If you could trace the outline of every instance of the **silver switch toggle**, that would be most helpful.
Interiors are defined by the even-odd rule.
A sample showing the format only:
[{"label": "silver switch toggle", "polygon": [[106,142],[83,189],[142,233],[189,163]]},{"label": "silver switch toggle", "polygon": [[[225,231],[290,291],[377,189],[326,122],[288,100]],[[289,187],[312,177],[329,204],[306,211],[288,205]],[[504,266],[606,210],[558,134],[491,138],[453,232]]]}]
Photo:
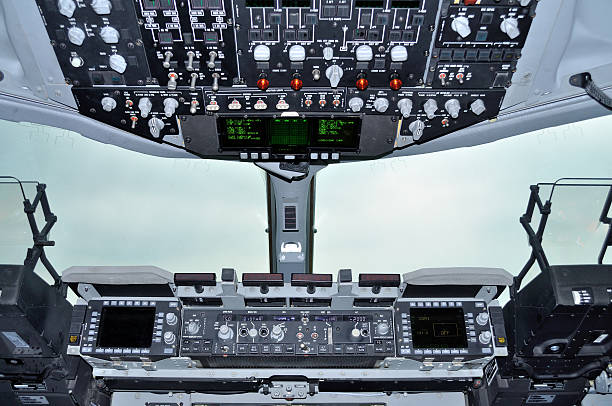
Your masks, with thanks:
[{"label": "silver switch toggle", "polygon": [[177,100],[173,98],[165,98],[163,103],[164,107],[164,113],[166,117],[172,117],[174,114],[179,104]]},{"label": "silver switch toggle", "polygon": [[207,67],[210,69],[214,69],[215,67],[215,59],[216,59],[218,55],[217,52],[213,51],[210,51],[209,54],[209,59],[207,63]]},{"label": "silver switch toggle", "polygon": [[173,53],[169,51],[166,51],[164,54],[164,60],[162,64],[165,69],[169,69],[171,65],[171,59],[173,55]]},{"label": "silver switch toggle", "polygon": [[193,65],[195,54],[193,51],[188,51],[187,54],[188,59],[186,65],[186,70],[189,71],[193,71],[194,69]]}]

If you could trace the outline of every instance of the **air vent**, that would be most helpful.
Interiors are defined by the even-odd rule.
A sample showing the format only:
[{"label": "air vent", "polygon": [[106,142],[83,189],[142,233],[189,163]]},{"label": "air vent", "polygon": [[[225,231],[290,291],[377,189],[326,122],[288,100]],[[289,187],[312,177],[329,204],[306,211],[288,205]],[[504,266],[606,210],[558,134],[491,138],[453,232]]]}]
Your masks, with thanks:
[{"label": "air vent", "polygon": [[213,297],[214,298],[196,297],[183,297],[181,299],[184,305],[197,305],[202,306],[221,307],[223,304],[221,298]]},{"label": "air vent", "polygon": [[331,299],[313,298],[291,298],[291,306],[294,307],[331,307]]},{"label": "air vent", "polygon": [[286,298],[252,298],[250,299],[245,299],[245,306],[250,307],[284,307],[286,304]]},{"label": "air vent", "polygon": [[395,298],[375,298],[365,299],[354,299],[354,307],[389,307],[393,306]]},{"label": "air vent", "polygon": [[555,399],[556,395],[548,395],[534,394],[530,394],[526,401],[526,404],[549,404],[553,403],[554,399]]},{"label": "air vent", "polygon": [[298,231],[297,222],[297,206],[293,205],[284,205],[284,231]]}]

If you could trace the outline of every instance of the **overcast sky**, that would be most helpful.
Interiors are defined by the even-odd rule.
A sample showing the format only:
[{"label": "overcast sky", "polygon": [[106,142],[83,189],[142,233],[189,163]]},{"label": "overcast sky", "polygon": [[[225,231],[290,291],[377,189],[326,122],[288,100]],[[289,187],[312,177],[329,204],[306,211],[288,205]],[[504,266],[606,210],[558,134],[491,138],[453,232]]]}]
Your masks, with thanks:
[{"label": "overcast sky", "polygon": [[[333,165],[320,172],[317,179],[315,272],[335,272],[341,268],[351,268],[356,272],[404,272],[426,266],[498,266],[516,274],[529,255],[525,235],[517,219],[525,210],[530,184],[553,180],[564,176],[612,176],[612,116],[522,135],[483,146],[373,162]],[[172,271],[218,271],[223,267],[233,267],[240,271],[269,271],[266,226],[265,182],[263,172],[250,163],[157,158],[101,144],[64,130],[0,121],[0,173],[46,182],[52,209],[59,218],[52,236],[57,245],[46,250],[56,268],[62,270],[72,265],[155,265]],[[20,233],[0,237],[0,262],[22,262],[29,239],[14,244]],[[2,231],[18,229],[13,220],[21,212],[21,202],[12,213],[0,204],[0,235]]]}]

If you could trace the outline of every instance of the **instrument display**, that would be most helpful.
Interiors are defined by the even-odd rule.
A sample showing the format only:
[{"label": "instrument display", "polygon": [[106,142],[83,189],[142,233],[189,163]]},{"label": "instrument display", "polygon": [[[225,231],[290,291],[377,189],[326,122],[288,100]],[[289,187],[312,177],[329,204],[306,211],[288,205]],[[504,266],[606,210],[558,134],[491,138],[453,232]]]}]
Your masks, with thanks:
[{"label": "instrument display", "polygon": [[411,322],[413,345],[414,348],[467,348],[467,334],[465,326],[464,314],[463,309],[459,308],[435,309],[417,308],[411,310]]},{"label": "instrument display", "polygon": [[[150,347],[153,339],[153,335],[155,319],[155,307],[104,307],[100,317],[100,325],[97,343],[98,347],[133,348],[146,348]],[[121,331],[121,335],[116,333]]]}]

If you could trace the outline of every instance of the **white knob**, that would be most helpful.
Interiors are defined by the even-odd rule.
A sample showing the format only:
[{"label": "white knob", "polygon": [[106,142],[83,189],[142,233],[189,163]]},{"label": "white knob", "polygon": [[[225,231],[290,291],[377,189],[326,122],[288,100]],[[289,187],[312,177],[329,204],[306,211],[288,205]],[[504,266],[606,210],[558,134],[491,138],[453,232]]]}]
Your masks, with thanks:
[{"label": "white knob", "polygon": [[274,325],[272,329],[271,336],[271,338],[277,341],[281,341],[284,337],[284,332],[282,329],[280,325]]},{"label": "white knob", "polygon": [[249,336],[253,338],[257,337],[258,333],[257,329],[253,328],[251,328],[248,332]]},{"label": "white knob", "polygon": [[269,61],[270,59],[270,49],[268,46],[264,45],[257,45],[254,49],[253,54],[254,60],[257,61]]},{"label": "white knob", "polygon": [[424,111],[429,119],[431,120],[435,117],[435,113],[438,109],[438,107],[437,103],[435,99],[429,99],[425,102],[424,107]]},{"label": "white knob", "polygon": [[471,102],[470,109],[474,114],[479,115],[480,115],[487,110],[484,103],[482,99],[477,99],[477,100],[472,103]]},{"label": "white knob", "polygon": [[333,48],[329,47],[325,47],[323,50],[323,58],[327,61],[333,59]]},{"label": "white knob", "polygon": [[74,26],[68,30],[68,38],[71,43],[75,45],[80,46],[82,45],[86,36],[85,32],[81,29],[81,28]]},{"label": "white knob", "polygon": [[117,54],[112,54],[109,58],[109,66],[114,70],[119,73],[124,73],[127,67],[127,64],[125,60],[121,55]]},{"label": "white knob", "polygon": [[83,66],[84,64],[84,59],[77,55],[73,55],[70,59],[70,62],[73,67],[78,68]]},{"label": "white knob", "polygon": [[292,45],[289,50],[289,57],[290,61],[295,62],[300,62],[305,60],[306,54],[305,48],[301,45]]},{"label": "white knob", "polygon": [[343,75],[343,70],[340,66],[336,65],[330,65],[326,70],[326,77],[329,79],[331,88],[334,88],[338,86],[339,82]]},{"label": "white knob", "polygon": [[396,45],[390,50],[391,60],[394,62],[402,62],[407,60],[408,58],[408,53],[406,47],[402,45]]},{"label": "white knob", "polygon": [[72,0],[58,0],[57,4],[59,12],[63,15],[68,18],[72,17],[76,9],[76,5],[74,1]]},{"label": "white knob", "polygon": [[459,17],[454,18],[451,24],[451,28],[456,32],[463,38],[465,38],[471,34],[471,29],[470,27],[468,18],[463,16],[459,16]]},{"label": "white knob", "polygon": [[234,334],[233,330],[226,325],[222,325],[219,327],[218,334],[218,338],[222,340],[229,340],[233,338]]},{"label": "white knob", "polygon": [[148,124],[150,133],[154,138],[159,138],[164,127],[164,122],[160,119],[156,117],[154,117],[149,120]]},{"label": "white knob", "polygon": [[385,98],[376,98],[374,102],[374,107],[377,112],[381,113],[385,113],[389,106],[389,101]]},{"label": "white knob", "polygon": [[200,323],[197,321],[190,321],[187,326],[187,331],[190,335],[194,335],[195,334],[199,331],[200,327]]},{"label": "white knob", "polygon": [[177,323],[178,319],[175,313],[167,313],[165,318],[168,325],[174,325]]},{"label": "white knob", "polygon": [[120,36],[119,32],[114,28],[110,26],[104,26],[100,31],[100,36],[106,44],[115,44],[119,42]]},{"label": "white knob", "polygon": [[386,323],[379,323],[377,326],[376,331],[378,335],[386,335],[389,331],[390,328],[388,324]]},{"label": "white knob", "polygon": [[172,98],[166,98],[163,103],[164,105],[164,113],[166,117],[170,117],[174,115],[175,111],[179,104],[178,101]]},{"label": "white knob", "polygon": [[116,108],[117,104],[115,100],[113,98],[109,97],[104,97],[101,101],[101,103],[103,110],[109,112]]},{"label": "white knob", "polygon": [[412,101],[410,99],[404,98],[399,101],[397,105],[400,112],[404,118],[408,118],[410,115],[413,105]]},{"label": "white knob", "polygon": [[139,99],[138,108],[139,108],[141,117],[144,118],[148,117],[148,116],[151,111],[152,107],[152,103],[150,99],[146,97]]},{"label": "white knob", "polygon": [[487,323],[489,319],[489,316],[487,312],[481,312],[483,313],[479,313],[476,319],[476,322],[481,326],[485,326]]},{"label": "white knob", "polygon": [[484,331],[480,333],[479,338],[480,343],[481,343],[484,345],[488,344],[490,341],[492,336],[491,332],[487,331]]},{"label": "white knob", "polygon": [[174,334],[174,333],[167,331],[169,332],[164,333],[164,341],[167,345],[171,345],[175,343],[176,339],[176,337]]},{"label": "white knob", "polygon": [[510,39],[514,39],[518,37],[520,35],[520,31],[518,27],[518,20],[515,18],[505,18],[501,23],[500,27],[501,31],[507,34]]},{"label": "white knob", "polygon": [[351,331],[351,335],[350,336],[351,340],[356,340],[360,338],[361,336],[361,332],[359,329],[355,328],[354,327]]},{"label": "white knob", "polygon": [[528,6],[530,4],[531,0],[520,0],[520,5],[524,7]]},{"label": "white knob", "polygon": [[356,50],[356,60],[359,61],[371,61],[373,58],[373,52],[372,48],[368,45],[360,45]]},{"label": "white knob", "polygon": [[91,5],[92,8],[96,14],[101,15],[105,15],[110,14],[112,7],[111,1],[109,0],[92,0]]},{"label": "white knob", "polygon": [[409,131],[411,131],[413,139],[417,141],[422,137],[425,126],[425,124],[420,120],[416,120],[409,125]]},{"label": "white knob", "polygon": [[461,106],[460,105],[459,101],[456,99],[449,99],[445,104],[445,108],[452,118],[454,119],[458,118]]},{"label": "white knob", "polygon": [[354,97],[349,100],[349,101],[348,105],[352,112],[356,113],[360,111],[363,107],[364,103],[362,99],[358,97]]}]

